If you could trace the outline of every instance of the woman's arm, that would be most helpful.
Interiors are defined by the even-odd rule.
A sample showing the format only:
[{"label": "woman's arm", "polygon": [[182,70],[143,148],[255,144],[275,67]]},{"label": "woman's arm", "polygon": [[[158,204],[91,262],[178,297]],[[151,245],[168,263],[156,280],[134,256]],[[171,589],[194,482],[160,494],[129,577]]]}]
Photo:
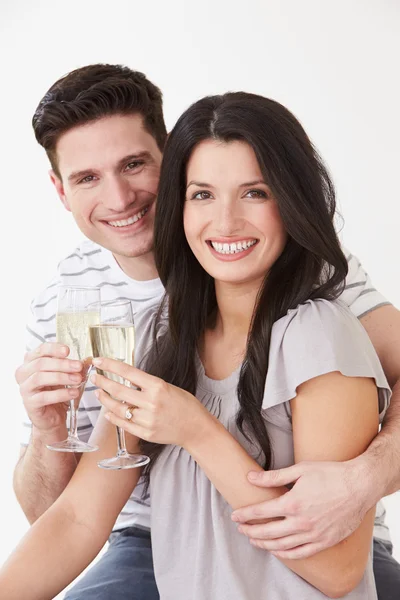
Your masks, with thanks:
[{"label": "woman's arm", "polygon": [[[325,460],[338,461],[351,459],[364,451],[378,431],[378,408],[377,391],[373,381],[365,378],[350,378],[334,372],[310,380],[298,387],[296,398],[291,401],[292,410],[295,462],[306,460]],[[256,503],[285,494],[286,488],[263,489],[252,486],[247,479],[248,470],[261,470],[259,466],[218,422],[210,422],[207,436],[196,437],[186,447],[218,490],[233,508]],[[282,562],[329,597],[337,598],[349,593],[359,582],[365,570],[371,543],[374,515],[371,509],[355,533],[337,545],[310,558]]]},{"label": "woman's arm", "polygon": [[[104,390],[99,393],[99,399],[111,412],[105,415],[111,421],[137,437],[157,443],[180,445],[189,452],[224,498],[234,509],[272,499],[285,494],[287,488],[264,489],[253,486],[246,477],[250,470],[262,471],[260,467],[214,416],[191,394],[128,365],[107,359],[96,359],[96,365],[107,371],[111,371],[138,386],[141,391],[124,386],[99,375],[94,376],[93,382]],[[331,372],[310,380],[297,387],[297,396],[292,401],[295,460],[326,460],[337,461],[351,459],[364,451],[378,431],[378,402],[376,385],[372,379],[344,376],[338,372]],[[364,572],[371,542],[374,510],[371,510],[357,530],[348,538],[339,544],[312,557],[282,562],[329,597],[341,597],[356,587]],[[118,398],[135,407],[132,420],[125,420],[125,407],[112,398]],[[296,508],[288,506],[288,515]]]},{"label": "woman's arm", "polygon": [[[238,510],[237,517],[241,523],[251,522],[255,511],[259,516],[280,517],[280,521],[265,526],[258,539],[263,541],[264,549],[279,552],[280,558],[295,559],[308,557],[338,543],[353,533],[366,513],[384,496],[400,490],[400,311],[392,306],[382,306],[362,317],[361,322],[372,341],[392,390],[391,402],[385,416],[381,430],[363,454],[349,461],[299,462],[295,465],[277,470],[265,471],[251,480],[255,485],[267,488],[291,485],[290,493],[272,506],[268,502]],[[287,519],[286,507],[290,504],[298,508]],[[251,540],[253,536],[251,527],[245,527],[246,534]],[[290,545],[291,540],[296,542],[297,546]]]},{"label": "woman's arm", "polygon": [[[80,461],[78,466],[66,489],[52,506],[37,520],[11,555],[0,571],[0,600],[51,600],[87,567],[105,544],[117,517],[136,484],[140,475],[140,469],[130,469],[122,471],[111,471],[100,469],[97,465],[97,461],[115,454],[116,447],[115,428],[103,418],[101,413],[90,440],[99,446],[99,452],[85,454]],[[127,441],[130,445],[130,450],[134,451],[137,444],[134,439],[127,436]]]}]

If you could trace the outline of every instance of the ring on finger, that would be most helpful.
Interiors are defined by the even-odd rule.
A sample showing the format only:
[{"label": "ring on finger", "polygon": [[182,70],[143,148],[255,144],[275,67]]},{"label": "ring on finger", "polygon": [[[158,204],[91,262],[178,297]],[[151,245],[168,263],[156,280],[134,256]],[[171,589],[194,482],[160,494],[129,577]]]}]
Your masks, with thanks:
[{"label": "ring on finger", "polygon": [[136,407],[135,406],[131,406],[127,408],[125,412],[125,419],[128,419],[126,420],[131,421],[133,418],[133,413]]}]

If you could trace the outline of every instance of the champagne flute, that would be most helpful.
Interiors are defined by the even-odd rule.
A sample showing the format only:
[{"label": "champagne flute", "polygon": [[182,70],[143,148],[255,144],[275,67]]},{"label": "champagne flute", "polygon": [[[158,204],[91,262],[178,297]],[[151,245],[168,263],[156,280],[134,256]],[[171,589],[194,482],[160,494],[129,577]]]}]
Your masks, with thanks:
[{"label": "champagne flute", "polygon": [[84,361],[83,382],[77,386],[65,386],[67,387],[78,387],[80,392],[78,397],[70,400],[70,409],[69,432],[66,440],[46,445],[51,450],[65,452],[93,452],[99,448],[84,442],[79,439],[77,431],[77,409],[85,387],[90,367],[91,349],[89,335],[89,326],[100,322],[100,288],[84,288],[64,286],[60,286],[58,292],[58,302],[56,318],[56,336],[57,342],[64,344],[70,348],[69,359]]},{"label": "champagne flute", "polygon": [[[116,301],[101,304],[100,317],[100,324],[89,326],[89,332],[93,358],[100,357],[112,358],[126,363],[133,366],[134,362],[134,340],[135,334],[131,303],[127,301]],[[103,460],[97,463],[101,468],[117,470],[140,467],[148,463],[150,459],[144,455],[127,453],[124,430],[117,426],[117,453],[115,457]],[[112,380],[131,387],[130,382],[115,374],[97,369],[98,372]]]}]

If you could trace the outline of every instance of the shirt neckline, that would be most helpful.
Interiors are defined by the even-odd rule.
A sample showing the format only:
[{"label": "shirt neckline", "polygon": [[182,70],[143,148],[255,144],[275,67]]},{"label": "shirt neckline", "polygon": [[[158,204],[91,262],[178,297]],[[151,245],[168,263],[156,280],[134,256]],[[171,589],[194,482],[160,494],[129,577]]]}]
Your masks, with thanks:
[{"label": "shirt neckline", "polygon": [[118,272],[118,276],[124,280],[129,285],[140,291],[140,296],[144,298],[155,295],[164,291],[160,278],[156,278],[149,280],[144,280],[138,281],[127,275],[120,266],[111,251],[101,246],[100,245],[101,250],[105,255],[109,265],[113,269]]},{"label": "shirt neckline", "polygon": [[205,372],[204,366],[197,351],[195,357],[198,376],[198,386],[202,388],[205,391],[216,393],[220,395],[225,394],[237,387],[237,386],[242,365],[241,363],[229,376],[222,380],[216,380],[207,376]]}]

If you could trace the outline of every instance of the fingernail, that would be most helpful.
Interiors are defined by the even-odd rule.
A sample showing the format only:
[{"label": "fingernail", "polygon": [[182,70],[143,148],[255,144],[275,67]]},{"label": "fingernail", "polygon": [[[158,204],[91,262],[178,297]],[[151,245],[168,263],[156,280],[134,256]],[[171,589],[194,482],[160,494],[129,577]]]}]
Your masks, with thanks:
[{"label": "fingernail", "polygon": [[254,480],[258,478],[258,473],[254,471],[250,471],[248,474],[248,478]]},{"label": "fingernail", "polygon": [[75,361],[71,363],[71,365],[72,369],[78,371],[82,370],[82,363],[78,362],[80,361]]},{"label": "fingernail", "polygon": [[92,374],[90,377],[90,381],[95,384],[96,382],[96,374]]},{"label": "fingernail", "polygon": [[100,366],[102,363],[103,359],[101,358],[94,358],[92,361],[93,365],[98,366]]},{"label": "fingernail", "polygon": [[110,421],[110,413],[105,413],[104,417],[109,421]]},{"label": "fingernail", "polygon": [[70,397],[77,397],[79,394],[79,389],[75,388],[71,388],[70,387],[69,392]]},{"label": "fingernail", "polygon": [[232,514],[231,517],[232,521],[237,522],[239,521],[239,517],[235,514]]},{"label": "fingernail", "polygon": [[97,388],[94,393],[97,398],[99,398],[100,394],[100,392]]},{"label": "fingernail", "polygon": [[68,352],[68,348],[66,346],[62,346],[60,349],[61,354],[66,355],[67,355]]},{"label": "fingernail", "polygon": [[74,374],[73,375],[69,375],[69,377],[70,381],[78,383],[81,382],[82,379],[80,375]]},{"label": "fingernail", "polygon": [[242,533],[243,531],[243,529],[241,525],[240,524],[237,528],[238,532]]}]

